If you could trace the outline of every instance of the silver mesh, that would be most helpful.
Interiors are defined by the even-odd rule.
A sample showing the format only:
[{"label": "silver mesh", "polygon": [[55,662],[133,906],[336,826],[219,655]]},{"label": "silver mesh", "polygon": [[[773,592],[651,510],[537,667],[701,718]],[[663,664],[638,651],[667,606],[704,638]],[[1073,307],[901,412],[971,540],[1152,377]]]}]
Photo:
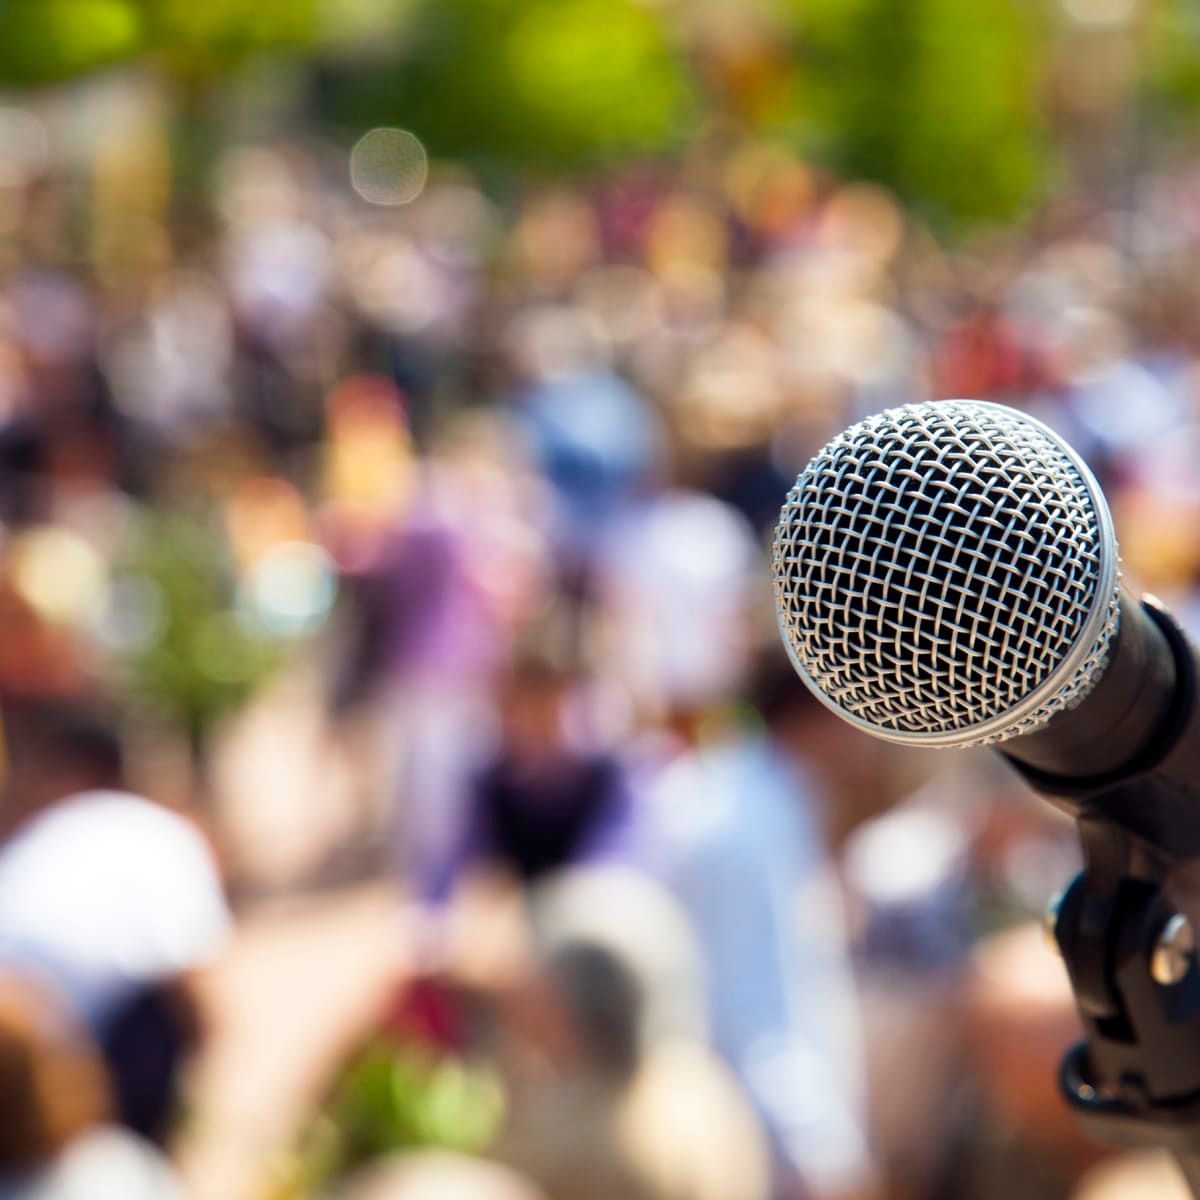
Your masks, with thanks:
[{"label": "silver mesh", "polygon": [[827,705],[868,732],[893,740],[947,746],[985,745],[1031,731],[1087,694],[1103,667],[1116,628],[1120,582],[1117,550],[1107,507],[1091,474],[1070,448],[1044,425],[1015,410],[983,402],[947,401],[901,407],[867,419],[832,440],[799,476],[783,507],[774,543],[773,576],[781,629],[797,671]]}]

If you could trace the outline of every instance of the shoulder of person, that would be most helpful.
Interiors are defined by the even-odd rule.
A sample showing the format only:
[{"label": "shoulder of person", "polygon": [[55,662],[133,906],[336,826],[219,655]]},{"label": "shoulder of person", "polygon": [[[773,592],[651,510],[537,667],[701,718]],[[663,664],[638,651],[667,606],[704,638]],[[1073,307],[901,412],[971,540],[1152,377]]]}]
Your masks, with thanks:
[{"label": "shoulder of person", "polygon": [[96,1130],[75,1142],[41,1177],[29,1192],[21,1194],[21,1200],[95,1200],[99,1196],[119,1197],[123,1200],[185,1200],[182,1187],[167,1159],[151,1145],[121,1129],[111,1127]]}]

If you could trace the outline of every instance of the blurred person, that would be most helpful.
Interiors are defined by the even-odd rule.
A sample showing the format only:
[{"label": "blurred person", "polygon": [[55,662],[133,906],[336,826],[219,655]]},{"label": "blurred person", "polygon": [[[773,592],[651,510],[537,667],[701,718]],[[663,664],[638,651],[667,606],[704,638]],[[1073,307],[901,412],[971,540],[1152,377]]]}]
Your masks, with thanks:
[{"label": "blurred person", "polygon": [[423,887],[455,853],[465,823],[472,778],[492,747],[496,722],[495,691],[517,635],[555,595],[555,578],[546,541],[546,487],[524,462],[508,421],[477,411],[448,422],[420,469],[412,504],[380,540],[374,554],[342,567],[351,580],[356,610],[345,666],[336,685],[335,704],[346,721],[367,733],[381,762],[376,781],[402,877]]},{"label": "blurred person", "polygon": [[861,825],[847,842],[843,863],[847,886],[856,910],[859,985],[870,1051],[872,1122],[877,1148],[893,1183],[909,1190],[964,1200],[1012,1193],[1058,1200],[1081,1164],[1082,1138],[1057,1092],[1056,1064],[1077,1034],[1078,1023],[1062,963],[1047,951],[1039,917],[1046,896],[1080,867],[1077,841],[1070,823],[1018,787],[998,759],[953,758],[892,810]]},{"label": "blurred person", "polygon": [[523,979],[507,994],[504,1013],[511,1049],[506,1055],[511,1111],[496,1154],[538,1182],[553,1200],[766,1200],[768,1161],[765,1138],[734,1081],[703,1043],[703,979],[700,956],[684,913],[658,884],[626,868],[590,867],[561,873],[534,888],[529,905],[531,959]]},{"label": "blurred person", "polygon": [[557,548],[560,564],[583,571],[603,543],[603,536],[636,498],[661,458],[660,429],[646,400],[606,364],[597,345],[601,336],[582,312],[565,306],[534,309],[518,314],[510,336],[517,344],[514,353],[529,378],[517,391],[512,404],[519,428],[528,440],[536,464],[553,489],[561,507]]},{"label": "blurred person", "polygon": [[576,867],[548,878],[534,889],[527,909],[532,941],[545,957],[560,947],[581,943],[608,951],[629,975],[637,995],[637,1043],[642,1053],[660,1046],[680,1043],[705,1044],[709,1035],[708,983],[702,953],[685,910],[664,886],[633,864],[603,863]]},{"label": "blurred person", "polygon": [[1044,922],[1035,919],[983,937],[972,949],[964,996],[966,1072],[977,1093],[976,1110],[947,1115],[942,1128],[960,1125],[956,1147],[946,1155],[948,1177],[942,1181],[944,1195],[985,1198],[1019,1186],[1022,1196],[1055,1200],[1066,1193],[1084,1168],[1094,1163],[1104,1151],[1087,1137],[1061,1094],[1058,1064],[1083,1033],[1063,961],[1047,949]]},{"label": "blurred person", "polygon": [[1060,1094],[1057,1064],[1081,1034],[1074,1002],[1062,963],[1047,950],[1043,923],[1034,920],[979,938],[962,970],[940,977],[895,971],[864,986],[874,1005],[871,1015],[880,1140],[888,1159],[889,1179],[906,1193],[957,1200],[986,1200],[1018,1194],[1031,1200],[1062,1200],[1082,1171],[1104,1153],[1084,1133]]},{"label": "blurred person", "polygon": [[496,746],[469,783],[465,827],[454,854],[435,889],[443,894],[451,882],[472,870],[499,871],[525,886],[569,865],[619,856],[629,828],[629,785],[617,757],[592,744],[571,725],[580,704],[581,681],[577,672],[550,651],[523,647],[498,685],[496,705],[500,729]]},{"label": "blurred person", "polygon": [[441,1152],[426,1152],[389,1159],[363,1172],[338,1194],[338,1200],[545,1200],[544,1196],[531,1184],[517,1174],[497,1164]]},{"label": "blurred person", "polygon": [[776,1196],[850,1197],[872,1194],[876,1180],[867,1129],[864,1066],[857,1002],[844,933],[839,888],[819,823],[824,794],[822,744],[830,747],[823,710],[776,653],[754,689],[764,727],[722,724],[694,708],[678,702],[671,716],[668,737],[642,777],[646,857],[683,904],[696,930],[709,977],[713,1045],[736,1073],[765,1124],[774,1149]]},{"label": "blurred person", "polygon": [[722,501],[697,491],[666,490],[627,512],[607,538],[597,584],[599,622],[604,628],[604,661],[614,680],[629,696],[636,720],[650,721],[676,714],[700,715],[735,696],[748,668],[759,632],[755,621],[765,588],[766,566],[752,527],[740,513]]},{"label": "blurred person", "polygon": [[0,573],[0,696],[28,698],[74,695],[85,685],[85,669],[76,632],[71,626],[60,621],[48,621],[27,596],[22,594],[13,571],[15,564],[10,552],[6,566],[8,571]]},{"label": "blurred person", "polygon": [[1172,1155],[1167,1150],[1145,1150],[1120,1153],[1090,1171],[1071,1194],[1070,1200],[1189,1200],[1193,1193]]},{"label": "blurred person", "polygon": [[872,1186],[872,1165],[865,1126],[863,1072],[854,992],[842,933],[837,889],[818,818],[826,791],[813,757],[824,738],[821,712],[789,670],[761,701],[770,706],[766,729],[740,728],[727,714],[750,681],[766,567],[749,522],[722,502],[695,493],[667,492],[622,524],[610,547],[605,584],[617,667],[645,714],[658,714],[660,724],[633,749],[633,852],[680,900],[697,933],[709,979],[713,1044],[746,1088],[775,1145],[778,1194],[855,1195]]},{"label": "blurred person", "polygon": [[993,303],[985,299],[978,302],[961,322],[948,329],[942,337],[932,369],[934,376],[934,391],[937,396],[1003,400],[1027,392],[1031,383],[1036,382],[1033,364]]},{"label": "blurred person", "polygon": [[67,1007],[48,988],[17,977],[0,975],[0,1172],[0,1200],[95,1200],[100,1196],[134,1200],[182,1200],[183,1193],[168,1163],[148,1144],[109,1123],[110,1111],[106,1075],[98,1052],[72,1018]]},{"label": "blurred person", "polygon": [[971,942],[969,914],[972,891],[970,843],[980,791],[978,779],[971,769],[950,765],[887,811],[861,823],[848,837],[843,856],[847,884],[860,908],[858,946],[864,965],[873,971],[935,975],[960,969]]},{"label": "blurred person", "polygon": [[204,839],[186,819],[124,789],[123,749],[108,718],[88,704],[48,701],[10,706],[4,717],[7,767],[0,809],[0,961],[36,967],[57,980],[100,1043],[111,1071],[117,1109],[125,1124],[153,1139],[165,1138],[173,1111],[176,1074],[198,1037],[198,1014],[192,987],[195,975],[215,958],[228,932],[229,920],[216,863]]},{"label": "blurred person", "polygon": [[561,945],[533,964],[530,978],[507,997],[509,1112],[497,1154],[539,1182],[553,1200],[595,1200],[616,1194],[634,1200],[652,1200],[653,1193],[619,1142],[618,1117],[621,1101],[640,1060],[637,1032],[639,994],[633,976],[607,948],[584,942]]},{"label": "blurred person", "polygon": [[841,857],[849,900],[856,918],[857,979],[869,1068],[871,1125],[874,1147],[890,1184],[905,1194],[940,1195],[932,1182],[943,1168],[947,1147],[959,1129],[964,1071],[959,977],[968,946],[966,877],[969,867],[967,837],[952,815],[901,804],[895,810],[869,820],[851,833]]}]

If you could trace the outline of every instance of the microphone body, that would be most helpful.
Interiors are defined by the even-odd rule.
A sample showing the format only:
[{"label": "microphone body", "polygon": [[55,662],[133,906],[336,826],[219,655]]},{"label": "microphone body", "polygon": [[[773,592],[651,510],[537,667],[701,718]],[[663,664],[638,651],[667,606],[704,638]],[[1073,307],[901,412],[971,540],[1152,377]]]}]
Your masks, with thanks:
[{"label": "microphone body", "polygon": [[1110,661],[1088,696],[1075,708],[1059,714],[1043,728],[1007,742],[1000,750],[1030,787],[1078,819],[1100,817],[1115,823],[1169,861],[1200,858],[1200,710],[1196,702],[1199,669],[1196,651],[1172,616],[1152,597],[1139,602],[1123,594],[1120,629],[1112,647]]},{"label": "microphone body", "polygon": [[1077,817],[1103,816],[1170,859],[1200,857],[1200,660],[1175,620],[1153,599],[1136,600],[1121,586],[1118,549],[1105,499],[1084,463],[1058,435],[1020,411],[984,402],[944,401],[903,407],[867,419],[830,442],[800,475],[783,509],[775,537],[773,572],[780,629],[794,666],[822,702],[867,733],[905,744],[951,747],[990,745],[1000,750],[1031,787]]}]

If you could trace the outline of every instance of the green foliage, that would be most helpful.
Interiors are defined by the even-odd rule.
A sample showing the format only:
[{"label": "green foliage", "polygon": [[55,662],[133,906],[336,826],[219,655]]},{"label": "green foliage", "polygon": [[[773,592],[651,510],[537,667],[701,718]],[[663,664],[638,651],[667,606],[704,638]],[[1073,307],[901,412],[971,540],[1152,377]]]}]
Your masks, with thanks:
[{"label": "green foliage", "polygon": [[[0,0],[0,83],[58,79],[139,54],[166,65],[176,77],[202,81],[268,48],[324,56],[321,93],[329,116],[355,133],[374,124],[402,125],[415,131],[435,157],[458,157],[507,171],[578,170],[669,152],[685,143],[725,101],[702,87],[686,51],[687,6],[651,5],[638,0]],[[880,180],[932,216],[954,221],[1012,217],[1036,195],[1051,158],[1039,111],[1039,89],[1053,40],[1046,28],[1052,6],[1036,0],[774,0],[776,42],[761,66],[771,76],[770,93],[739,109],[743,118],[852,176]],[[1184,110],[1200,102],[1193,0],[1150,0],[1152,86],[1165,103]]]},{"label": "green foliage", "polygon": [[337,1180],[370,1161],[400,1151],[427,1148],[447,1149],[462,1153],[480,1153],[496,1138],[502,1116],[503,1100],[498,1082],[490,1072],[468,1066],[455,1059],[434,1059],[414,1047],[399,1048],[386,1040],[371,1044],[347,1069],[320,1118],[312,1126],[291,1168],[294,1186],[287,1191],[309,1194]]},{"label": "green foliage", "polygon": [[0,0],[0,84],[37,84],[59,80],[136,54],[144,44],[144,31],[139,6],[129,0]]},{"label": "green foliage", "polygon": [[314,39],[318,0],[202,0],[140,0],[149,36],[149,46],[166,60],[177,73],[193,75],[212,74],[254,52],[270,49],[294,49],[306,47]]},{"label": "green foliage", "polygon": [[661,148],[678,130],[678,121],[686,107],[684,78],[678,64],[671,58],[655,18],[643,7],[604,0],[553,1],[519,6],[502,45],[503,67],[520,122],[543,129],[549,153],[565,157],[589,142],[599,148]]},{"label": "green foliage", "polygon": [[355,124],[398,123],[413,129],[434,153],[539,165],[577,167],[666,150],[684,135],[697,111],[697,100],[684,65],[672,49],[659,16],[631,0],[425,0],[414,17],[404,55],[366,81],[356,72],[334,98],[341,114]]},{"label": "green foliage", "polygon": [[269,48],[300,48],[310,44],[316,33],[318,0],[56,0],[0,0],[0,83],[17,84],[42,83],[64,79],[138,55],[151,55],[183,75],[204,75],[232,66],[249,54]]},{"label": "green foliage", "polygon": [[215,720],[243,703],[280,661],[281,645],[243,620],[236,607],[236,588],[224,541],[215,524],[179,513],[156,513],[143,518],[119,572],[127,585],[152,598],[154,619],[147,637],[129,648],[120,671],[132,696],[171,718],[197,736]]},{"label": "green foliage", "polygon": [[1182,127],[1189,134],[1200,105],[1200,5],[1194,0],[1159,0],[1148,6],[1144,36],[1144,59],[1146,66],[1146,93],[1157,118]]},{"label": "green foliage", "polygon": [[320,42],[334,53],[361,53],[371,56],[388,51],[408,27],[413,12],[422,0],[321,0],[316,9],[316,36]]},{"label": "green foliage", "polygon": [[1032,198],[1048,162],[1049,146],[1039,113],[1038,91],[1049,47],[1042,8],[1024,0],[839,0],[789,0],[795,10],[800,78],[795,125],[806,145],[852,176],[878,180],[924,206],[931,215],[954,220],[1010,217]]}]

